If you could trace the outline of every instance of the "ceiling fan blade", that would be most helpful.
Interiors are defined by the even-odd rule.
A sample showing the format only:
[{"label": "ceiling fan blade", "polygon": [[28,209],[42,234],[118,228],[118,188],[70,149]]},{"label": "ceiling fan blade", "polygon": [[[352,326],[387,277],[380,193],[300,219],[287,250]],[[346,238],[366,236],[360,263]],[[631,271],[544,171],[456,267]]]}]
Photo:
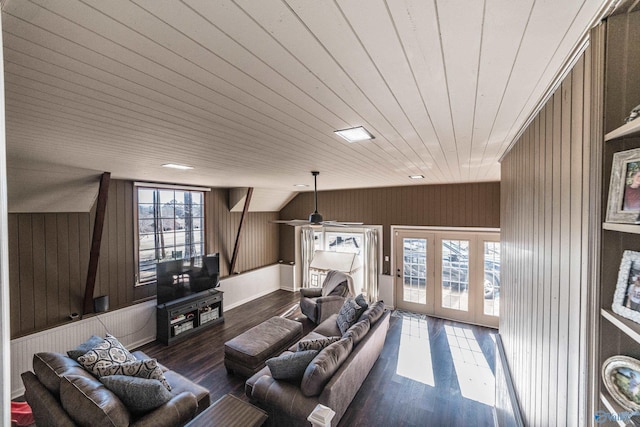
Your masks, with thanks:
[{"label": "ceiling fan blade", "polygon": [[358,226],[364,224],[361,222],[352,222],[332,221],[323,221],[322,224],[326,226],[345,227]]},{"label": "ceiling fan blade", "polygon": [[270,221],[271,223],[284,224],[295,226],[308,225],[310,221],[306,220],[299,220],[295,219],[297,220],[276,220]]}]

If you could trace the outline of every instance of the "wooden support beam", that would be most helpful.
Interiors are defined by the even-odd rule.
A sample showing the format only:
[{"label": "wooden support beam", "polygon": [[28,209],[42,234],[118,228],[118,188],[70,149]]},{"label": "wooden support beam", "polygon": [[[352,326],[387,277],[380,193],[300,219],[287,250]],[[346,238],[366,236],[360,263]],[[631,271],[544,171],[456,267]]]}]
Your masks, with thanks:
[{"label": "wooden support beam", "polygon": [[248,188],[244,206],[242,214],[234,247],[234,249],[230,266],[229,274],[236,274],[235,268],[236,268],[237,261],[240,248],[241,237],[245,221],[249,208],[250,202],[252,197],[253,189],[252,187]]},{"label": "wooden support beam", "polygon": [[97,202],[91,249],[87,276],[85,290],[83,308],[83,315],[94,312],[93,303],[93,297],[97,272],[103,229],[108,198],[108,193],[110,181],[110,172],[104,172],[101,178]]}]

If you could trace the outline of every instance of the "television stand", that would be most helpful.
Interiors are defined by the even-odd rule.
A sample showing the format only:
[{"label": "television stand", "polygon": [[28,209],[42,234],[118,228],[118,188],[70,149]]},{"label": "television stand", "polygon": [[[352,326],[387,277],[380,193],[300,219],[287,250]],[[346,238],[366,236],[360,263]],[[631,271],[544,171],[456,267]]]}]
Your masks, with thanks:
[{"label": "television stand", "polygon": [[185,297],[163,304],[157,306],[157,340],[165,345],[169,345],[201,331],[217,323],[224,321],[223,314],[223,292],[216,290],[208,290]]}]

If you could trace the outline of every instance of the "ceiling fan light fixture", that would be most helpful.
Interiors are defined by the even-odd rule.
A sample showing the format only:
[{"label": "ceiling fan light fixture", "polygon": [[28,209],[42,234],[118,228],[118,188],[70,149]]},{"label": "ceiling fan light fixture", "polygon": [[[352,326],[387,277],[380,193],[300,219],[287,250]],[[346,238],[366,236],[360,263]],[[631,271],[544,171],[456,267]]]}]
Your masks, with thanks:
[{"label": "ceiling fan light fixture", "polygon": [[355,127],[341,130],[334,131],[337,135],[341,137],[350,143],[361,141],[374,139],[374,136],[362,126]]}]

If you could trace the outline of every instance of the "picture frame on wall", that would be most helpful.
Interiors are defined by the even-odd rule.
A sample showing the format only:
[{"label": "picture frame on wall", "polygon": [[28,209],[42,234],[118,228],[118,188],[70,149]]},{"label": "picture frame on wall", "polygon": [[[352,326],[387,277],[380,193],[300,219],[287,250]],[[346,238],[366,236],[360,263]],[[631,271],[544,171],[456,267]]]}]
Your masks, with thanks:
[{"label": "picture frame on wall", "polygon": [[619,268],[618,278],[613,300],[612,310],[617,314],[640,324],[640,252],[625,250]]},{"label": "picture frame on wall", "polygon": [[608,201],[606,218],[606,222],[634,224],[640,224],[640,148],[615,153],[613,157]]},{"label": "picture frame on wall", "polygon": [[607,389],[616,402],[627,410],[636,411],[640,410],[640,361],[627,356],[618,355],[611,357],[604,362],[601,372],[604,384]]}]

